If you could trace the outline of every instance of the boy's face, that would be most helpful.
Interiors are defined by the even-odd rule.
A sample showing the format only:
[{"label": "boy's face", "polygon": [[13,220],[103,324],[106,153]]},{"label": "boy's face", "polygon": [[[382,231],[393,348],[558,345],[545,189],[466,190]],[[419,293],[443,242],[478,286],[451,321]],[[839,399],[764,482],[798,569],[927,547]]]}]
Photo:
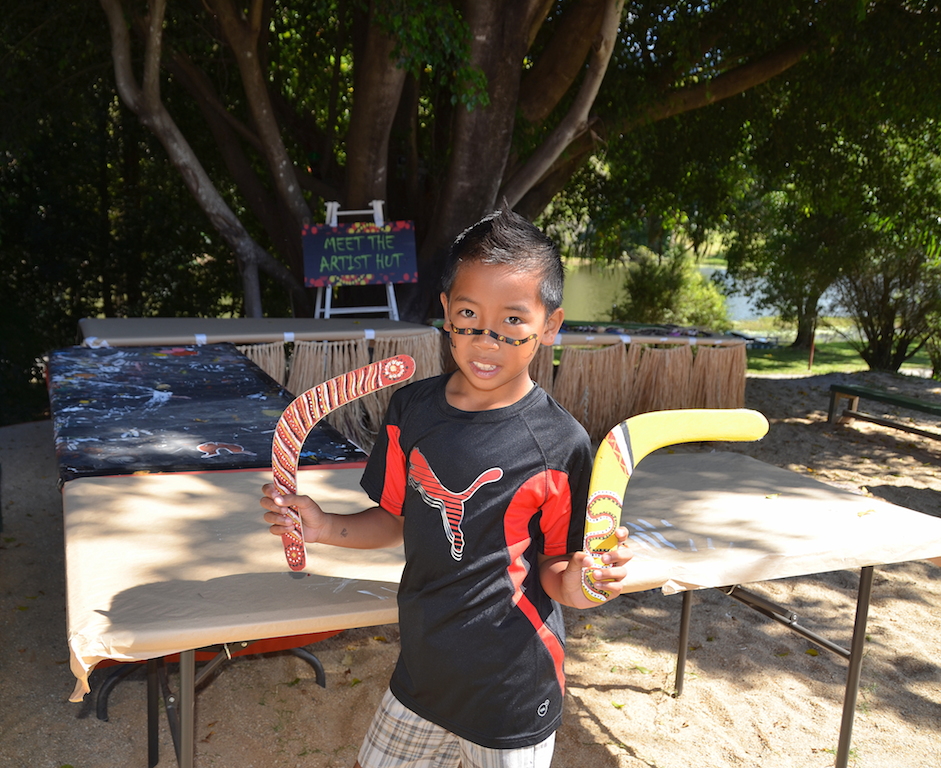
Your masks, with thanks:
[{"label": "boy's face", "polygon": [[[532,388],[529,366],[540,344],[552,345],[561,325],[564,314],[561,308],[548,315],[539,295],[540,279],[537,275],[517,272],[506,266],[471,262],[460,267],[449,294],[440,294],[445,316],[445,330],[450,333],[452,355],[459,369],[449,382],[447,392],[449,403],[463,410],[476,411],[505,407],[518,401]],[[465,332],[483,329],[492,333],[471,335]]]}]

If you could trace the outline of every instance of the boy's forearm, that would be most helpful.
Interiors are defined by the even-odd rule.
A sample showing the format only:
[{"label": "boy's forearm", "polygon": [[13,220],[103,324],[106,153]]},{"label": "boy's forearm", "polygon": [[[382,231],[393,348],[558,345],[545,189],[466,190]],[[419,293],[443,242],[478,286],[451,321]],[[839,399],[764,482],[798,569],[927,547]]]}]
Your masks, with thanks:
[{"label": "boy's forearm", "polygon": [[377,506],[352,515],[326,514],[327,522],[317,542],[348,548],[363,549],[392,548],[402,544],[402,519]]}]

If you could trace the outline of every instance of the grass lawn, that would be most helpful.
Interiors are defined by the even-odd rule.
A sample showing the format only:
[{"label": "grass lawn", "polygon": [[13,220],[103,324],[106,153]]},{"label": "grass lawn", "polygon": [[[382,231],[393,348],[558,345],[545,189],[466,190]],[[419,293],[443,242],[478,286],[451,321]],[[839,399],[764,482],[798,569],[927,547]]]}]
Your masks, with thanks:
[{"label": "grass lawn", "polygon": [[[812,368],[809,364],[809,354],[807,350],[799,350],[784,346],[768,349],[749,349],[747,353],[748,359],[748,373],[803,374],[822,374],[838,372],[848,373],[869,370],[867,365],[848,341],[830,341],[815,345]],[[921,352],[901,366],[900,373],[919,374],[925,369],[931,370],[931,365],[926,353]]]},{"label": "grass lawn", "polygon": [[[777,341],[779,346],[769,349],[748,349],[748,372],[757,374],[766,373],[796,375],[805,374],[849,373],[868,370],[868,367],[849,341],[856,333],[849,319],[840,317],[821,318],[817,332],[812,368],[809,365],[809,354],[807,350],[796,350],[787,346],[794,340],[795,330],[781,324],[777,318],[765,317],[733,323],[735,331],[757,338],[766,338]],[[923,350],[901,366],[900,374],[923,375],[925,370],[930,372],[932,367],[927,353]]]}]

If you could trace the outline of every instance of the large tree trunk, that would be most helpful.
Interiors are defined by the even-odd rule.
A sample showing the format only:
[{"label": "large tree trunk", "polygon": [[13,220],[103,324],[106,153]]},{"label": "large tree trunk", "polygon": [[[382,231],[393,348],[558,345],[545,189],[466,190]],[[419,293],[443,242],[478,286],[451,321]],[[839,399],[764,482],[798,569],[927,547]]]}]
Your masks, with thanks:
[{"label": "large tree trunk", "polygon": [[813,344],[814,340],[817,322],[816,313],[810,314],[802,311],[797,320],[797,330],[795,338],[791,345],[792,348],[798,349],[809,350]]},{"label": "large tree trunk", "polygon": [[[260,266],[295,296],[295,306],[303,307],[303,275],[299,231],[303,222],[320,218],[309,207],[303,191],[359,209],[399,192],[386,211],[417,220],[420,284],[417,291],[403,286],[402,317],[423,321],[434,307],[443,256],[457,234],[504,201],[528,218],[535,218],[604,141],[743,92],[782,73],[802,59],[811,45],[813,32],[752,55],[718,55],[709,61],[728,68],[719,75],[685,79],[681,73],[721,46],[730,23],[722,9],[705,11],[703,21],[688,27],[686,60],[672,63],[671,51],[655,51],[646,77],[654,96],[622,118],[597,99],[619,31],[624,0],[572,0],[561,5],[548,0],[454,0],[468,29],[468,64],[486,76],[488,105],[470,110],[437,97],[438,83],[402,97],[407,74],[390,56],[396,44],[373,18],[378,2],[336,8],[340,18],[317,14],[315,27],[300,26],[304,34],[336,28],[316,66],[334,75],[324,79],[323,109],[311,110],[305,95],[303,113],[292,114],[291,92],[272,83],[283,70],[266,66],[269,52],[285,50],[268,33],[283,20],[273,18],[271,0],[203,0],[204,6],[230,50],[210,53],[210,66],[229,67],[233,56],[240,75],[241,93],[228,93],[224,103],[206,75],[178,54],[166,56],[166,64],[198,100],[228,169],[253,214],[291,267],[290,271],[258,245],[220,195],[161,102],[159,84],[163,29],[187,29],[188,20],[164,26],[165,0],[148,0],[142,86],[134,82],[123,0],[100,0],[110,23],[120,97],[160,139],[200,206],[235,253],[247,288],[257,294],[246,298],[248,312],[261,312],[257,270]],[[349,105],[340,66],[348,60],[352,39],[353,95],[348,135],[339,136],[337,115]],[[296,144],[302,153],[322,150],[322,158],[308,175],[294,164],[287,148]],[[406,159],[407,179],[389,189],[390,159]],[[405,127],[395,151],[389,152],[392,126]],[[558,10],[545,31],[537,49],[532,48],[548,14]],[[436,79],[451,65],[446,57],[437,63]],[[423,14],[427,9],[406,3],[403,12]],[[414,141],[407,130],[434,132]],[[418,127],[419,104],[431,106]],[[431,180],[418,185],[419,170],[428,172]],[[343,154],[331,149],[339,141],[345,142]],[[252,119],[242,124],[243,106]],[[645,25],[631,16],[625,23]],[[254,152],[265,161],[261,171]],[[419,159],[418,146],[429,155]],[[664,22],[651,16],[652,26]]]},{"label": "large tree trunk", "polygon": [[549,170],[575,138],[584,134],[589,130],[592,121],[590,115],[616,42],[624,0],[607,0],[593,45],[586,73],[569,112],[523,165],[506,181],[502,192],[510,206],[514,206]]},{"label": "large tree trunk", "polygon": [[532,0],[501,2],[497,0],[474,0],[466,4],[465,18],[470,28],[470,64],[481,69],[487,77],[489,105],[471,110],[460,107],[455,109],[451,124],[449,164],[431,224],[419,252],[419,290],[406,305],[406,310],[411,317],[423,316],[434,309],[433,303],[445,255],[450,244],[457,235],[500,203],[497,197],[511,148],[522,61],[529,40],[517,31],[530,28],[534,15],[541,11],[542,3]]},{"label": "large tree trunk", "polygon": [[361,210],[375,199],[387,200],[389,140],[406,76],[405,70],[398,66],[392,56],[397,41],[382,32],[372,19],[374,3],[370,3],[369,16],[366,23],[362,41],[358,46],[361,53],[356,59],[353,104],[347,141],[346,187],[344,207]]}]

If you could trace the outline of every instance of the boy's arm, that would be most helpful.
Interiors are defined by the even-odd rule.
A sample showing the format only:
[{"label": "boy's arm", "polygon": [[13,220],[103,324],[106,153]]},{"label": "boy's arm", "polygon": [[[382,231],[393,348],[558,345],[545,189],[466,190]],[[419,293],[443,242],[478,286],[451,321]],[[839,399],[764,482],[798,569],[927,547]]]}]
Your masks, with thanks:
[{"label": "boy's arm", "polygon": [[356,549],[367,549],[396,547],[402,543],[403,519],[378,506],[372,507],[355,514],[341,515],[326,513],[309,496],[280,495],[273,484],[266,484],[263,488],[264,495],[259,503],[265,510],[264,519],[270,526],[269,530],[273,535],[280,536],[293,528],[290,518],[280,508],[291,506],[301,515],[306,542],[311,543],[315,542]]},{"label": "boy's arm", "polygon": [[[586,552],[578,552],[554,557],[540,556],[539,563],[541,584],[548,595],[561,604],[580,609],[596,607],[599,603],[589,600],[582,590],[582,574],[585,569],[595,567],[593,557]],[[605,592],[611,592],[611,598],[621,594],[627,573],[626,564],[633,556],[627,544],[628,532],[626,528],[620,527],[614,531],[619,543],[616,549],[602,555],[606,568],[595,568],[595,580],[603,584]]]}]

